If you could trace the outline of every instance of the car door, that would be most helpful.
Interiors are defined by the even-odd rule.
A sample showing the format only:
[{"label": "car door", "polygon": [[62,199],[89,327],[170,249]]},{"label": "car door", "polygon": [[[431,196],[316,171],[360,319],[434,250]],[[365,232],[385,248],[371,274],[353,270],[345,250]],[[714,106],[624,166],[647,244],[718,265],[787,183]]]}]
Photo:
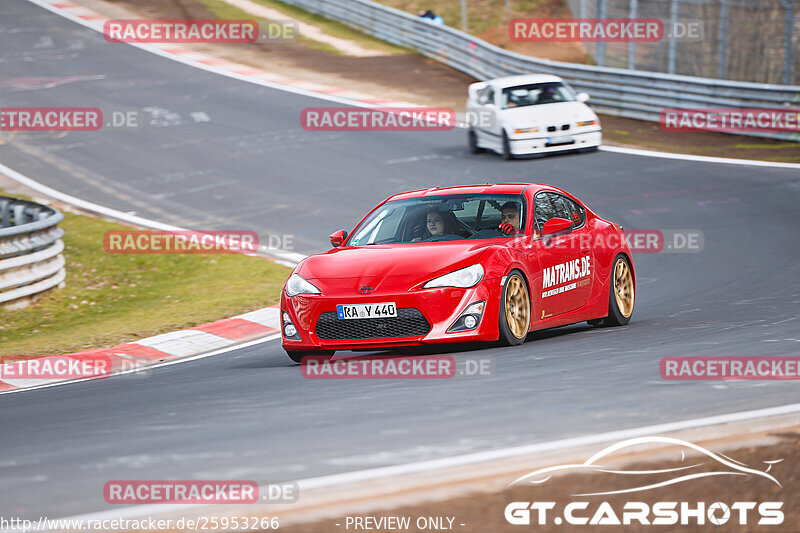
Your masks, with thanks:
[{"label": "car door", "polygon": [[564,218],[573,222],[571,230],[565,237],[565,242],[568,243],[568,248],[574,252],[573,261],[579,257],[575,275],[572,279],[577,283],[573,293],[575,309],[586,304],[591,294],[594,265],[594,257],[591,245],[591,229],[587,226],[585,209],[578,203],[564,195],[557,193],[548,193],[560,214],[560,218]]},{"label": "car door", "polygon": [[541,275],[535,285],[536,297],[540,304],[535,320],[540,320],[572,311],[585,305],[591,292],[591,279],[592,263],[591,252],[586,239],[581,237],[585,231],[585,212],[573,201],[556,192],[538,192],[534,199],[534,222],[538,235],[541,235],[544,224],[547,220],[556,217],[574,221],[572,227],[552,235],[534,238],[530,252],[537,257]]},{"label": "car door", "polygon": [[478,102],[480,106],[475,117],[476,124],[475,129],[480,140],[481,145],[495,150],[500,145],[499,140],[499,134],[497,130],[497,106],[495,100],[495,89],[491,86],[487,86],[478,92]]}]

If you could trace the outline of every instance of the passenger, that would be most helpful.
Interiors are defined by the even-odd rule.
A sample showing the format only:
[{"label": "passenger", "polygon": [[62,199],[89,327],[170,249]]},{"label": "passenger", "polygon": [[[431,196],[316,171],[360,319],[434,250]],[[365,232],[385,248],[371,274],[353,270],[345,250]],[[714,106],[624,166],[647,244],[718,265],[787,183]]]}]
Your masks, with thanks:
[{"label": "passenger", "polygon": [[454,226],[452,213],[439,211],[438,209],[430,209],[426,215],[426,228],[421,238],[414,240],[424,240],[433,237],[451,234],[455,235],[456,231]]}]

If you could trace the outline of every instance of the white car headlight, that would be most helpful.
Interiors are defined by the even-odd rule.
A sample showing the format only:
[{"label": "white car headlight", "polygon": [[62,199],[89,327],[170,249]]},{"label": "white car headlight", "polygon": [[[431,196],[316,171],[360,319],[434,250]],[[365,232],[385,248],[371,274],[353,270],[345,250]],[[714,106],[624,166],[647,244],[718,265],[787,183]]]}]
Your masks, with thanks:
[{"label": "white car headlight", "polygon": [[292,274],[286,283],[285,287],[287,296],[292,297],[301,294],[321,294],[320,290],[315,286],[297,274]]},{"label": "white car headlight", "polygon": [[534,126],[535,127],[520,128],[516,128],[514,131],[515,134],[531,133],[540,131],[538,127]]},{"label": "white car headlight", "polygon": [[477,264],[452,272],[434,279],[426,283],[422,288],[448,287],[467,288],[475,286],[483,278],[484,270],[480,264]]}]

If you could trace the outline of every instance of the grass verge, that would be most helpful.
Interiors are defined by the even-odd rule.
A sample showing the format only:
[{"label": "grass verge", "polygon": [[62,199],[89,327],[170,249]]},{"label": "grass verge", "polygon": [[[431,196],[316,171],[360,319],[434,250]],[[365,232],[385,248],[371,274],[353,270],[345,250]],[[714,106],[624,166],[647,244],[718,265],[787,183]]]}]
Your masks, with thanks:
[{"label": "grass verge", "polygon": [[65,231],[66,287],[49,292],[27,308],[19,310],[0,309],[0,354],[5,355],[51,355],[111,346],[232,316],[277,303],[282,285],[291,270],[264,259],[237,254],[135,255],[113,255],[105,252],[102,245],[104,232],[130,228],[93,217],[66,213],[61,226]]}]

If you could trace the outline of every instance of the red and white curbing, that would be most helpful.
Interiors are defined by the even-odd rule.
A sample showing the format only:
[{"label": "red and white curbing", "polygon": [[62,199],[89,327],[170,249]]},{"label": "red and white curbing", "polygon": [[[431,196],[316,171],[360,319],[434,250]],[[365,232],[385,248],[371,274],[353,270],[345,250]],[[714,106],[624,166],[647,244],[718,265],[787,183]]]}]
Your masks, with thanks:
[{"label": "red and white curbing", "polygon": [[[317,83],[294,79],[274,72],[235,62],[205,53],[189,44],[163,43],[135,43],[134,46],[152,51],[160,55],[165,55],[181,62],[191,64],[197,67],[239,77],[249,78],[263,82],[294,88],[317,94],[323,97],[334,98],[343,103],[396,107],[415,107],[419,105],[407,102],[385,100],[366,93],[332,87]],[[69,19],[79,21],[84,25],[102,33],[104,24],[110,18],[91,9],[75,3],[55,0],[29,0],[38,5],[60,13]]]},{"label": "red and white curbing", "polygon": [[[163,334],[110,348],[98,349],[77,353],[37,358],[40,367],[47,367],[49,363],[66,358],[79,362],[83,365],[96,365],[102,363],[104,370],[93,375],[92,379],[106,377],[119,373],[144,368],[149,365],[198,355],[245,342],[280,333],[280,311],[276,305],[229,318],[187,329]],[[87,378],[61,377],[42,379],[19,378],[10,376],[28,375],[21,367],[28,362],[8,362],[0,366],[0,392],[47,385]],[[110,369],[106,367],[110,361]]]}]

